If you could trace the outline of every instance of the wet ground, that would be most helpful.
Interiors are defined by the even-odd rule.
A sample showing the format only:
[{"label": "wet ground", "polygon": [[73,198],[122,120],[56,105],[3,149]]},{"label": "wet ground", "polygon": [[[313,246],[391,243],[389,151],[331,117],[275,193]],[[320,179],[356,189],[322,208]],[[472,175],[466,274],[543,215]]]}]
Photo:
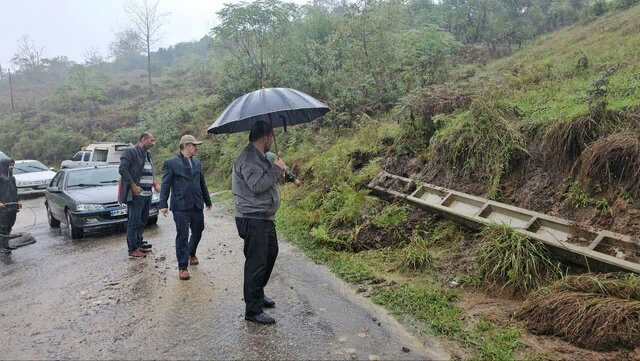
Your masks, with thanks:
[{"label": "wet ground", "polygon": [[32,232],[38,243],[20,248],[8,256],[0,255],[0,358],[7,359],[357,359],[446,359],[449,355],[434,341],[424,342],[411,335],[383,309],[358,294],[324,267],[314,264],[288,243],[281,242],[278,260],[266,291],[277,303],[277,308],[267,311],[278,320],[276,325],[264,326],[246,322],[243,317],[242,284],[243,257],[241,240],[237,235],[233,219],[228,211],[229,203],[218,204],[212,212],[205,212],[206,229],[198,251],[200,265],[190,267],[191,280],[179,281],[174,243],[174,225],[171,218],[160,217],[158,225],[145,229],[145,239],[154,245],[154,250],[146,259],[130,260],[127,256],[123,230],[110,228],[86,235],[83,240],[71,240],[65,229],[49,229],[43,204],[44,197],[24,201],[29,208],[20,213],[14,231]]}]

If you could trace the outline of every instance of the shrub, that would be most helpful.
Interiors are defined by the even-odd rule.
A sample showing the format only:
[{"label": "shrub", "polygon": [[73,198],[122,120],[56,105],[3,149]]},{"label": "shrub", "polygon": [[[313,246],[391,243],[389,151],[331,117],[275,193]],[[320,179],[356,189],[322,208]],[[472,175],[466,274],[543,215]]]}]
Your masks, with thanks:
[{"label": "shrub", "polygon": [[539,287],[547,281],[559,278],[562,274],[559,264],[548,252],[542,243],[512,229],[508,225],[494,224],[486,227],[482,230],[479,244],[476,250],[476,261],[480,277],[491,287],[499,286],[503,289],[509,289],[514,294],[526,293]]},{"label": "shrub", "polygon": [[372,223],[379,228],[386,229],[384,228],[396,227],[406,222],[410,211],[409,207],[397,204],[389,204],[383,208],[381,212],[373,219]]},{"label": "shrub", "polygon": [[407,246],[400,250],[395,266],[396,269],[406,272],[409,271],[414,271],[423,270],[433,265],[434,263],[434,258],[429,249],[431,245],[430,240],[426,239],[424,232],[414,232],[411,241]]},{"label": "shrub", "polygon": [[443,169],[461,169],[465,176],[473,175],[474,178],[484,181],[490,198],[494,197],[497,193],[502,176],[509,168],[514,159],[521,155],[527,154],[525,147],[525,140],[518,128],[511,111],[488,105],[482,102],[475,101],[472,105],[471,110],[449,119],[453,121],[438,132],[432,141],[429,152],[433,163],[432,171],[436,172]]}]

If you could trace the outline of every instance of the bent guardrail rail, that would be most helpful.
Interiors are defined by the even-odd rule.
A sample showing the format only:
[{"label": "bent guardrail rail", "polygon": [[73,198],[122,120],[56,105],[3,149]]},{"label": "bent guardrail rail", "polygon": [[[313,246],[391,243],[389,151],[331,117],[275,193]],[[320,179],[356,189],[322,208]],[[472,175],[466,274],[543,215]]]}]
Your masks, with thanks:
[{"label": "bent guardrail rail", "polygon": [[560,218],[517,207],[433,185],[417,182],[411,179],[391,174],[383,171],[376,176],[368,185],[371,190],[381,196],[389,196],[407,201],[469,227],[473,229],[479,229],[486,225],[493,223],[505,224],[522,233],[547,245],[554,254],[575,263],[586,266],[592,270],[608,271],[628,271],[640,273],[640,241],[635,241],[629,236],[603,230],[597,230]]}]

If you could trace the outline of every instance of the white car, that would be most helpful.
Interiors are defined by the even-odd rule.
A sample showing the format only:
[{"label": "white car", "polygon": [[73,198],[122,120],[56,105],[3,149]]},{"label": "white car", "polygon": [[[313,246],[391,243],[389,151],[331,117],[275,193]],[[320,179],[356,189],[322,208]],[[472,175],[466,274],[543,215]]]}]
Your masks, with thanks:
[{"label": "white car", "polygon": [[18,194],[22,194],[45,193],[48,186],[51,181],[56,174],[50,168],[38,161],[34,160],[16,160],[13,174],[14,174],[18,191]]}]

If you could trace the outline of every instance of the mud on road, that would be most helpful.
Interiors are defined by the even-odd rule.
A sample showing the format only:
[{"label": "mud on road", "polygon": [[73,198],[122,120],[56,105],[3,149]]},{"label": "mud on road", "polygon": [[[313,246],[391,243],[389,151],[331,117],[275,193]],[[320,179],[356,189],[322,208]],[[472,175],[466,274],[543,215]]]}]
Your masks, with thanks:
[{"label": "mud on road", "polygon": [[322,266],[314,264],[293,247],[281,240],[279,257],[266,293],[277,302],[276,308],[268,312],[279,321],[274,326],[263,326],[245,322],[242,295],[242,240],[238,237],[228,203],[217,204],[212,212],[205,212],[206,228],[198,253],[201,265],[190,267],[191,280],[178,281],[174,239],[175,229],[172,219],[160,217],[158,225],[145,229],[145,239],[153,244],[154,250],[145,260],[130,260],[127,256],[123,229],[107,228],[87,235],[81,240],[71,240],[65,229],[49,229],[43,205],[44,199],[40,197],[26,201],[27,209],[20,213],[14,231],[29,231],[36,237],[38,243],[20,248],[8,256],[0,256],[0,359],[344,359],[446,359],[449,355],[433,340],[420,340],[410,334],[383,309],[361,296]]}]

